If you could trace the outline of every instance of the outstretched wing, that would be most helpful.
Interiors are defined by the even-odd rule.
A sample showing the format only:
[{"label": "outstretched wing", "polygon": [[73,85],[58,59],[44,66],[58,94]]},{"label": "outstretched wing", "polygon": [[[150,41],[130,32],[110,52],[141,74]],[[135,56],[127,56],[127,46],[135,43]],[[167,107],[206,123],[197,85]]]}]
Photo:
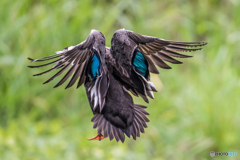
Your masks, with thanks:
[{"label": "outstretched wing", "polygon": [[173,57],[184,58],[192,57],[193,56],[184,55],[177,52],[190,52],[199,50],[203,49],[201,47],[207,44],[207,42],[186,42],[170,41],[154,37],[140,35],[131,31],[126,31],[131,41],[132,40],[137,46],[136,50],[137,49],[143,54],[147,61],[149,66],[149,71],[153,73],[158,74],[159,72],[156,67],[155,65],[159,66],[160,68],[167,69],[171,69],[171,67],[164,62],[169,62],[175,64],[179,64],[183,63],[179,61],[173,58]]},{"label": "outstretched wing", "polygon": [[77,80],[79,77],[77,88],[81,86],[84,83],[89,85],[86,88],[87,93],[91,96],[88,97],[93,111],[97,110],[101,111],[104,106],[105,102],[105,97],[107,92],[108,84],[107,74],[103,67],[102,62],[104,58],[100,56],[105,54],[105,39],[104,35],[100,32],[96,30],[92,30],[88,38],[83,42],[75,46],[66,47],[61,51],[56,52],[57,54],[42,58],[38,59],[27,58],[33,62],[46,62],[51,60],[52,61],[41,65],[33,66],[27,66],[33,68],[37,68],[55,64],[53,67],[48,70],[34,75],[34,76],[38,76],[44,74],[53,70],[59,70],[58,72],[42,84],[45,84],[53,80],[53,79],[67,71],[67,72],[63,77],[54,87],[54,88],[59,86],[63,84],[66,80],[70,78],[70,80],[67,85],[65,89],[71,87]]},{"label": "outstretched wing", "polygon": [[95,41],[94,35],[90,34],[86,41],[83,42],[75,46],[67,47],[62,51],[58,51],[57,54],[46,57],[40,58],[41,59],[37,59],[27,58],[33,62],[46,62],[50,60],[52,60],[52,61],[41,65],[33,66],[27,66],[31,68],[36,68],[43,67],[57,63],[53,67],[46,71],[33,75],[34,76],[38,76],[44,74],[53,70],[57,70],[60,69],[58,72],[42,84],[45,84],[51,81],[55,78],[60,75],[67,70],[69,71],[64,75],[64,77],[53,87],[55,88],[61,85],[74,73],[74,74],[71,79],[67,85],[65,89],[69,88],[70,87],[75,83],[78,78],[79,77],[80,77],[78,83],[77,88],[81,86],[85,80],[86,76],[85,74],[88,62],[93,53],[93,45]]},{"label": "outstretched wing", "polygon": [[[149,72],[153,73],[158,74],[159,72],[156,66],[166,69],[171,69],[171,67],[164,62],[168,62],[176,64],[180,64],[181,62],[172,57],[186,58],[192,56],[189,56],[178,53],[178,51],[190,52],[193,51],[200,50],[202,46],[206,45],[208,42],[183,42],[169,41],[154,37],[140,35],[131,31],[125,30],[124,29],[116,31],[112,38],[111,45],[111,55],[115,60],[129,75],[128,79],[134,83],[134,86],[130,86],[123,82],[124,87],[130,91],[136,96],[140,95],[148,104],[148,95],[150,98],[154,98],[153,91],[157,91],[156,90],[153,83],[149,82],[150,78]],[[117,79],[120,81],[122,81],[121,75]]]}]

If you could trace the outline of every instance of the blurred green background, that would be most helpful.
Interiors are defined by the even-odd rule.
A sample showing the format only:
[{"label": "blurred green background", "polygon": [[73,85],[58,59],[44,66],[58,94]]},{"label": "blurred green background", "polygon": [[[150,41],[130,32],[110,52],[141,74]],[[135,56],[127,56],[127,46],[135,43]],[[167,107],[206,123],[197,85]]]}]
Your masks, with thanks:
[{"label": "blurred green background", "polygon": [[[100,1],[87,0],[75,1],[50,0],[46,1],[24,0],[15,1],[0,0],[0,7],[0,141],[0,160],[48,160],[111,159],[146,160],[150,159],[161,160],[167,159],[190,160],[204,160],[211,159],[209,151],[222,152],[240,152],[240,53],[240,0],[181,0],[149,1],[145,0],[135,1],[112,1],[108,0]],[[111,38],[115,31],[122,28],[132,30],[138,33],[170,40],[183,41],[209,41],[209,43],[203,50],[192,53],[195,57],[187,59],[178,59],[185,63],[177,66],[172,64],[172,70],[159,69],[161,75],[152,75],[152,80],[160,92],[155,93],[155,99],[146,104],[141,98],[134,98],[135,103],[143,104],[148,106],[147,110],[150,114],[148,127],[137,141],[127,138],[124,144],[106,139],[102,141],[90,141],[86,139],[96,135],[96,130],[92,130],[92,113],[83,87],[76,89],[76,85],[66,91],[63,86],[53,89],[54,85],[59,81],[61,77],[56,78],[53,82],[42,86],[42,83],[52,75],[52,72],[39,77],[31,76],[46,69],[30,69],[26,67],[30,64],[26,57],[38,58],[53,54],[57,51],[71,45],[75,45],[86,39],[92,29],[100,30],[105,35],[107,40],[106,44],[110,46]],[[236,157],[214,157],[214,159],[239,159],[240,155]]]}]

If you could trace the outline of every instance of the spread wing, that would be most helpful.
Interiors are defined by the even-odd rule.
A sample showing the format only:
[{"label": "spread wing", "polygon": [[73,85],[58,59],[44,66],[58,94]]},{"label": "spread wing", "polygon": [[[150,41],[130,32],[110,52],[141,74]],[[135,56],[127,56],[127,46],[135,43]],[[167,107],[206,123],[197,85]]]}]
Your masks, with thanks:
[{"label": "spread wing", "polygon": [[[183,63],[173,58],[175,57],[182,58],[192,57],[190,56],[184,55],[177,52],[188,52],[200,50],[202,46],[206,45],[208,42],[185,42],[169,41],[154,37],[140,35],[131,31],[125,30],[119,30],[115,32],[112,38],[111,45],[111,54],[115,61],[115,63],[125,70],[122,73],[128,72],[127,80],[128,82],[133,82],[134,86],[124,82],[126,79],[126,75],[123,80],[122,76],[118,76],[118,81],[122,82],[123,86],[137,96],[140,95],[148,104],[148,97],[154,98],[153,92],[157,91],[156,90],[153,83],[149,82],[150,78],[150,72],[158,74],[159,72],[156,66],[166,69],[171,69],[171,67],[165,62],[169,62],[174,64],[178,64]],[[118,66],[114,68],[119,68]]]},{"label": "spread wing", "polygon": [[67,71],[63,77],[54,87],[54,88],[59,86],[63,84],[67,79],[70,79],[65,89],[71,87],[77,80],[79,78],[77,85],[77,88],[81,86],[83,83],[86,84],[85,88],[87,92],[90,104],[93,111],[99,112],[103,109],[105,102],[105,97],[107,93],[108,85],[108,80],[106,71],[102,64],[103,58],[100,56],[105,54],[105,39],[104,35],[100,32],[96,30],[92,30],[88,38],[83,42],[75,46],[66,47],[61,51],[56,52],[57,54],[42,58],[38,59],[27,58],[33,62],[41,62],[45,63],[40,65],[34,66],[27,66],[33,68],[37,68],[55,64],[53,67],[43,72],[33,75],[38,76],[49,72],[53,70],[57,70],[59,71],[46,81],[42,84],[45,84],[53,80],[53,79]]},{"label": "spread wing", "polygon": [[77,85],[77,88],[81,86],[84,83],[86,76],[85,74],[88,62],[93,53],[93,45],[95,40],[93,35],[90,34],[86,41],[83,42],[75,46],[67,47],[62,51],[58,51],[57,54],[46,57],[40,58],[41,59],[37,59],[27,58],[33,62],[48,62],[46,63],[41,65],[33,66],[27,66],[31,68],[36,68],[43,67],[57,63],[53,67],[46,71],[33,75],[34,76],[38,76],[44,74],[53,70],[59,70],[56,74],[43,83],[44,84],[48,83],[58,76],[62,74],[66,71],[68,70],[68,71],[63,77],[54,87],[54,88],[59,86],[61,85],[73,74],[72,78],[71,79],[67,85],[65,89],[69,88],[70,87],[75,83],[78,78],[79,77],[80,77]]},{"label": "spread wing", "polygon": [[171,69],[171,67],[164,62],[169,62],[175,64],[180,64],[183,63],[173,58],[173,57],[184,58],[192,57],[193,56],[184,55],[177,52],[190,52],[199,50],[203,49],[201,47],[207,44],[207,42],[186,42],[170,41],[154,37],[140,35],[131,31],[126,31],[130,39],[137,45],[137,49],[143,54],[147,61],[149,66],[149,71],[153,73],[158,74],[159,72],[157,69],[155,65],[159,66],[160,68],[167,69]]}]

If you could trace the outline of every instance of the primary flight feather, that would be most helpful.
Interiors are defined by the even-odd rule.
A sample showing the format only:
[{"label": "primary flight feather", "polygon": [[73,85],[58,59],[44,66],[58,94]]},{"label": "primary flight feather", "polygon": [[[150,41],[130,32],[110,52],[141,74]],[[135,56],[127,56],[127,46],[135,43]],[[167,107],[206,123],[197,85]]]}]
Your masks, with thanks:
[{"label": "primary flight feather", "polygon": [[[137,96],[139,95],[148,103],[149,101],[147,97],[154,98],[153,92],[156,92],[156,89],[153,84],[150,80],[150,76],[149,72],[156,74],[160,74],[156,66],[165,69],[171,69],[171,67],[164,62],[169,62],[174,64],[178,64],[183,63],[173,58],[173,57],[184,58],[192,57],[178,53],[178,51],[183,52],[190,52],[194,51],[201,50],[201,47],[207,44],[207,42],[185,42],[169,41],[155,37],[145,36],[136,33],[125,29],[121,29],[116,31],[113,36],[111,42],[111,53],[113,58],[119,65],[124,72],[128,73],[127,80],[125,76],[125,81],[130,81],[134,83],[133,85],[122,83],[124,87],[128,90],[132,92],[132,94]],[[120,81],[122,76],[115,73],[112,73],[117,77]]]}]

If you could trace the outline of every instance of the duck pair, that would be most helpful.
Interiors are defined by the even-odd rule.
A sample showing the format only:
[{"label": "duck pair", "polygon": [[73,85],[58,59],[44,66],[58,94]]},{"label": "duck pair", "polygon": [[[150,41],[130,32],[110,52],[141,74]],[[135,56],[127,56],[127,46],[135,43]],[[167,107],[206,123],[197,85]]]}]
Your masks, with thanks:
[{"label": "duck pair", "polygon": [[142,105],[134,104],[132,97],[128,92],[129,91],[135,96],[140,96],[148,103],[148,98],[154,98],[153,92],[157,91],[150,79],[150,73],[160,74],[156,66],[166,69],[172,69],[164,61],[179,65],[181,62],[172,57],[186,58],[191,57],[177,52],[182,51],[188,52],[200,50],[208,42],[184,42],[170,41],[154,37],[145,36],[123,29],[115,31],[111,41],[111,48],[105,46],[105,36],[99,31],[93,29],[87,39],[81,43],[75,46],[66,47],[61,51],[56,52],[57,54],[38,59],[27,58],[33,62],[43,62],[51,60],[51,62],[36,66],[27,66],[31,68],[37,68],[55,64],[51,69],[38,74],[33,75],[38,76],[54,70],[60,70],[43,84],[45,84],[51,81],[56,77],[67,71],[63,77],[53,88],[60,86],[68,79],[70,79],[65,89],[70,87],[77,82],[77,88],[84,84],[86,92],[93,114],[92,123],[93,121],[93,128],[97,128],[97,136],[88,140],[101,140],[107,137],[111,140],[115,138],[118,143],[119,140],[124,143],[126,134],[130,139],[131,135],[135,141],[140,136],[140,132],[144,134],[144,128],[147,128],[148,117],[149,113],[144,110],[148,107]]}]

